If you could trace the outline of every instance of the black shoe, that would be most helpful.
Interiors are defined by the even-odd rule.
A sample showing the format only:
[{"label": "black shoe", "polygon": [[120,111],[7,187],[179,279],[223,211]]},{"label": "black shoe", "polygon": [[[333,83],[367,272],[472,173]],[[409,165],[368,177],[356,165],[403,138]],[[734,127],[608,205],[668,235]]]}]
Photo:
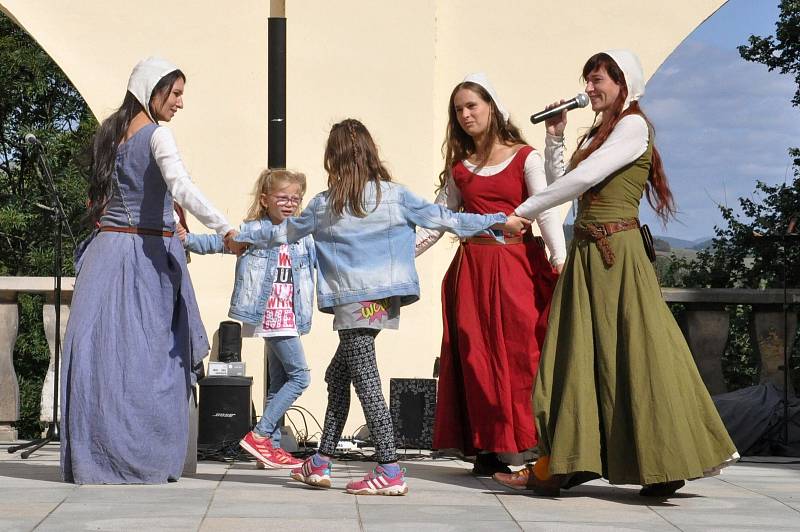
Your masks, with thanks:
[{"label": "black shoe", "polygon": [[496,473],[511,473],[511,471],[507,464],[504,463],[499,460],[496,453],[479,453],[476,457],[472,473],[477,476],[486,476],[490,477]]},{"label": "black shoe", "polygon": [[651,484],[643,486],[639,493],[641,496],[666,498],[674,494],[679,489],[685,485],[685,480],[677,480],[668,482]]}]

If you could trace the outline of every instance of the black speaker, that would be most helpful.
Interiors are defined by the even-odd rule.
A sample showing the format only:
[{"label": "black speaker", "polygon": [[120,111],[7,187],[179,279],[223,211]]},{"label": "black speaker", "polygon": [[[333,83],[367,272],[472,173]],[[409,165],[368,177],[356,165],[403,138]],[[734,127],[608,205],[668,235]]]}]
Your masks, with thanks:
[{"label": "black speaker", "polygon": [[432,449],[433,427],[436,404],[436,379],[408,378],[391,378],[390,383],[390,411],[393,422],[395,441],[398,448]]},{"label": "black speaker", "polygon": [[210,376],[199,381],[200,392],[199,405],[198,448],[204,450],[221,448],[229,444],[234,443],[241,439],[252,427],[251,406],[251,395],[252,377],[238,376]]},{"label": "black speaker", "polygon": [[241,362],[241,348],[242,344],[241,333],[241,324],[234,321],[222,321],[219,326],[219,341],[218,360],[221,362]]}]

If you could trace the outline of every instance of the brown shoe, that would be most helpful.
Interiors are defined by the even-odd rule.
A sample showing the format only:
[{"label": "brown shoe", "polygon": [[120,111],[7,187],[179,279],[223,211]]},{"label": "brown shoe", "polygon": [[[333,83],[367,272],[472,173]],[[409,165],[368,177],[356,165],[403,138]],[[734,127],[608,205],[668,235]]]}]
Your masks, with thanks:
[{"label": "brown shoe", "polygon": [[510,473],[495,473],[492,477],[493,479],[502,485],[516,489],[523,489],[528,487],[528,483],[529,477],[533,476],[533,464],[528,464],[523,469]]},{"label": "brown shoe", "polygon": [[560,494],[560,490],[568,478],[568,475],[553,475],[546,480],[541,480],[532,473],[528,477],[528,482],[526,487],[534,492],[535,495],[546,497],[558,497]]}]

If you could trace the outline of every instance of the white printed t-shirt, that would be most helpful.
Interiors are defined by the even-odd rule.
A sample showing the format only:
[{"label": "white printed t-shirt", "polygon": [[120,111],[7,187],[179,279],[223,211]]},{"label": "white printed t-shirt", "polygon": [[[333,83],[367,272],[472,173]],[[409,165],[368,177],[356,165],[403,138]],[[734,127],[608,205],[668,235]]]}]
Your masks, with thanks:
[{"label": "white printed t-shirt", "polygon": [[257,327],[246,323],[242,327],[242,336],[259,337],[298,336],[295,318],[293,299],[294,288],[291,259],[288,244],[282,244],[279,249],[278,263],[271,290],[261,325]]}]

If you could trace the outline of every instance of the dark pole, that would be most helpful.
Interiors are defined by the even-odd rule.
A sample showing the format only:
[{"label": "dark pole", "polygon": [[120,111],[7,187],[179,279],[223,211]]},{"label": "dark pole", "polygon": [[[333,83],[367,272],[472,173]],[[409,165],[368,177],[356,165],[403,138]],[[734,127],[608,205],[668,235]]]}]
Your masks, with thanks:
[{"label": "dark pole", "polygon": [[269,119],[268,128],[268,168],[286,168],[286,18],[271,16],[268,20],[268,115]]},{"label": "dark pole", "polygon": [[[286,29],[285,2],[281,0],[270,0],[270,16],[268,20],[268,153],[268,169],[286,168]],[[267,350],[269,345],[265,343],[265,369],[264,406],[266,407],[270,383]],[[278,431],[285,423],[283,415],[278,423]]]}]

